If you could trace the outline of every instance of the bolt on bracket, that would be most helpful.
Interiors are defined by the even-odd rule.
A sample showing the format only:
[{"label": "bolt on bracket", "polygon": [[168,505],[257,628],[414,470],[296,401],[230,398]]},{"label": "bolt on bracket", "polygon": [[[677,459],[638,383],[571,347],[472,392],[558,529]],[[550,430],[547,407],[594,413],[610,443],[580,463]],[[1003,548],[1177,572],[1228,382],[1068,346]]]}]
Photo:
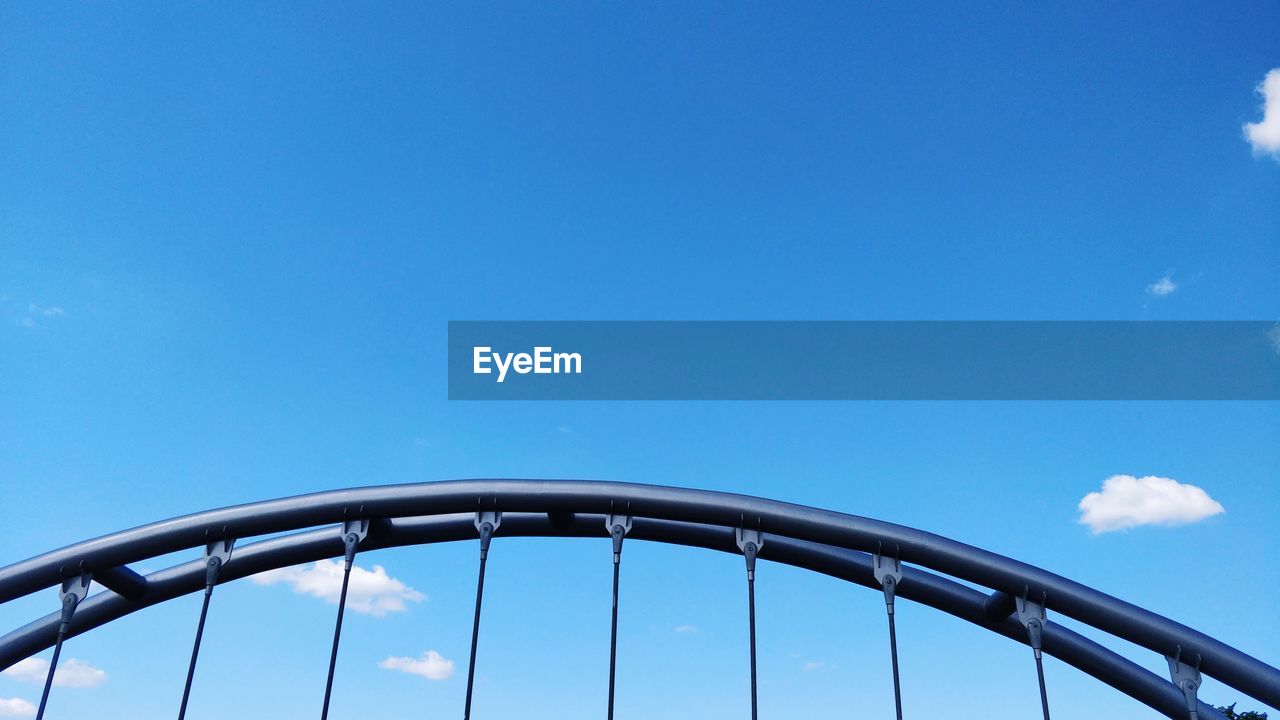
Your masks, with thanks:
[{"label": "bolt on bracket", "polygon": [[357,547],[369,535],[370,522],[368,518],[359,518],[344,521],[341,530],[341,535],[344,548],[344,559],[345,565],[349,569],[353,563]]},{"label": "bolt on bracket", "polygon": [[71,619],[78,604],[87,598],[92,580],[92,573],[84,572],[74,576],[63,579],[59,589],[59,595],[62,609],[59,632],[65,635],[68,631]]},{"label": "bolt on bracket", "polygon": [[881,585],[884,593],[887,612],[892,615],[894,611],[894,602],[897,586],[900,582],[902,577],[902,568],[900,559],[896,555],[891,557],[883,554],[881,546],[881,551],[874,552],[872,568],[874,577]]},{"label": "bolt on bracket", "polygon": [[610,514],[606,514],[604,523],[606,529],[610,534],[613,544],[613,555],[615,563],[619,562],[623,538],[628,534],[632,527],[633,518],[629,515]]},{"label": "bolt on bracket", "polygon": [[1183,693],[1190,719],[1198,720],[1198,689],[1202,682],[1200,670],[1201,656],[1196,654],[1195,665],[1189,665],[1182,661],[1182,647],[1178,646],[1174,655],[1166,656],[1172,681]]},{"label": "bolt on bracket", "polygon": [[235,541],[233,538],[224,538],[207,542],[204,555],[206,571],[206,587],[211,587],[217,583],[217,576],[222,566],[229,562]]},{"label": "bolt on bracket", "polygon": [[762,547],[764,542],[762,532],[758,529],[750,529],[743,527],[739,527],[734,529],[736,543],[746,560],[747,571],[749,580],[754,580],[755,561],[759,551]]},{"label": "bolt on bracket", "polygon": [[502,514],[500,511],[492,510],[488,511],[478,511],[475,516],[474,523],[480,535],[481,545],[481,554],[482,558],[487,557],[490,541],[495,531],[500,527]]},{"label": "bolt on bracket", "polygon": [[1028,599],[1029,588],[1024,587],[1023,592],[1015,597],[1018,621],[1026,628],[1030,644],[1036,657],[1041,657],[1042,651],[1042,632],[1047,619],[1045,604],[1046,595],[1042,592],[1042,599],[1038,603]]}]

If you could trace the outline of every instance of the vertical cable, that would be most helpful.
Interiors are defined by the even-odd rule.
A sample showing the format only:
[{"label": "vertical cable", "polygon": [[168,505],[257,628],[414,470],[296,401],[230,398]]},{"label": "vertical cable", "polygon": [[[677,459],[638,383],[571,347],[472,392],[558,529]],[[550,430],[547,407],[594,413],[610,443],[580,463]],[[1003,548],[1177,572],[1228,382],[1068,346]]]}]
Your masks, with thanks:
[{"label": "vertical cable", "polygon": [[221,565],[221,558],[212,556],[207,559],[206,570],[206,581],[204,595],[200,614],[181,701],[178,720],[184,720],[186,712],[205,625],[213,588],[217,581],[217,575]]},{"label": "vertical cable", "polygon": [[755,562],[758,550],[757,545],[753,542],[746,542],[743,549],[746,560],[749,609],[749,646],[750,668],[751,704],[751,714],[752,720],[757,720],[758,715],[757,686],[756,637],[755,614],[754,579]]},{"label": "vertical cable", "polygon": [[893,686],[896,718],[902,720],[903,716],[902,707],[894,605],[897,584],[901,577],[901,565],[896,556],[886,557],[877,552],[873,559],[873,574],[881,583],[884,595],[889,634]]},{"label": "vertical cable", "polygon": [[480,535],[480,558],[475,606],[464,710],[464,720],[469,720],[472,703],[475,665],[483,595],[485,572],[488,551],[494,528],[492,523],[486,521],[479,523]]},{"label": "vertical cable", "polygon": [[[64,640],[68,632],[71,620],[80,598],[78,593],[65,592],[65,582],[62,599],[61,619],[58,630],[53,654],[51,659],[37,712],[36,720],[43,720],[44,715]],[[88,583],[86,579],[83,583],[83,587],[86,591]]]},{"label": "vertical cable", "polygon": [[[1044,720],[1051,720],[1048,716],[1048,693],[1044,687],[1044,661],[1041,651],[1044,625],[1043,620],[1034,614],[1034,608],[1032,614],[1028,614],[1023,623],[1027,628],[1027,638],[1032,648],[1032,652],[1036,659],[1036,677],[1041,688],[1041,710],[1044,715]],[[1043,617],[1043,604],[1038,609]],[[1027,603],[1023,602],[1023,607],[1027,607]],[[1027,614],[1024,610],[1021,614]]]},{"label": "vertical cable", "polygon": [[614,714],[618,615],[620,570],[620,557],[623,538],[625,534],[625,527],[620,524],[614,524],[611,529],[611,534],[613,542],[613,577],[612,610],[608,695],[607,720],[613,720]]},{"label": "vertical cable", "polygon": [[321,720],[326,720],[330,705],[331,693],[334,676],[347,595],[348,591],[350,574],[360,537],[356,532],[349,532],[344,535],[344,568],[339,603],[332,642],[330,658],[322,707]]},{"label": "vertical cable", "polygon": [[36,718],[36,720],[43,720],[44,715],[51,688],[52,683],[58,662],[65,634],[62,630],[59,630],[56,641],[53,656],[47,674]]},{"label": "vertical cable", "polygon": [[1043,668],[1042,653],[1039,647],[1034,650],[1034,651],[1043,715],[1044,720],[1050,720],[1050,714]]},{"label": "vertical cable", "polygon": [[900,682],[896,636],[895,616],[891,603],[887,608],[887,614],[889,630],[894,695],[896,715],[897,720],[902,720],[903,716],[902,709]]}]

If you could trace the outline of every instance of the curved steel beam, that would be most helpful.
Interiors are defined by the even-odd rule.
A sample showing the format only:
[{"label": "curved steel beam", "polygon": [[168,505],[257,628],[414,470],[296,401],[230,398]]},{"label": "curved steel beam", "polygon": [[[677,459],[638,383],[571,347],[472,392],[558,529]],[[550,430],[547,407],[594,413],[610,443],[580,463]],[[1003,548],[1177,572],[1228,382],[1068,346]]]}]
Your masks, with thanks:
[{"label": "curved steel beam", "polygon": [[900,559],[1006,593],[1044,597],[1045,607],[1166,656],[1180,650],[1183,657],[1200,657],[1200,671],[1274,707],[1280,707],[1280,671],[1214,638],[1139,607],[1037,567],[931,533],[863,517],[731,493],[637,484],[570,480],[513,480],[493,479],[380,486],[331,491],[229,507],[167,520],[80,543],[0,569],[0,602],[56,583],[82,570],[109,568],[202,544],[209,538],[254,536],[337,522],[356,516],[386,518],[471,512],[481,507],[509,512],[606,512],[625,507],[632,516],[729,526],[749,525],[770,533],[866,552],[893,548]]},{"label": "curved steel beam", "polygon": [[[1175,720],[1182,720],[1186,713],[1182,692],[1172,684],[1106,648],[1062,626],[1051,623],[1044,630],[1044,651]],[[132,600],[108,590],[94,595],[82,604],[73,619],[70,636],[78,635],[141,609],[203,589],[206,569],[199,559],[148,575],[144,595]],[[342,555],[340,529],[328,527],[241,546],[219,575],[222,583],[278,568]],[[926,571],[907,567],[898,595],[947,613],[1025,645],[1026,632],[1014,618],[989,619],[984,611],[987,595]],[[879,591],[882,587],[874,578],[869,554],[778,536],[769,536],[760,553],[761,558],[813,571]],[[374,549],[476,539],[472,515],[397,519],[380,523],[361,546],[362,554]],[[738,555],[732,528],[640,518],[635,519],[629,538],[704,548]],[[607,537],[602,515],[506,514],[496,537]],[[52,645],[60,618],[56,612],[0,638],[0,669]],[[1200,701],[1199,716],[1211,720],[1225,720],[1214,708]]]}]

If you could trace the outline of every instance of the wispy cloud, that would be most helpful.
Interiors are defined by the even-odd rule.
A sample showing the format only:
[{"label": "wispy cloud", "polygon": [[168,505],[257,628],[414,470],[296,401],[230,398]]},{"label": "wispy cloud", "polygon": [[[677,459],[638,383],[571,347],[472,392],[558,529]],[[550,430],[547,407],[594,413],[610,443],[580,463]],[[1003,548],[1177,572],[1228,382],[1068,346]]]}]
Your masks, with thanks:
[{"label": "wispy cloud", "polygon": [[[55,672],[53,685],[64,687],[95,687],[103,683],[107,678],[107,672],[77,658],[69,658],[60,662]],[[43,658],[31,657],[20,661],[0,672],[0,675],[6,676],[21,682],[41,683],[45,682],[50,662]]]},{"label": "wispy cloud", "polygon": [[1146,287],[1146,292],[1150,295],[1158,297],[1164,297],[1172,294],[1179,288],[1178,284],[1173,281],[1171,277],[1172,273],[1166,273],[1163,277]]},{"label": "wispy cloud", "polygon": [[455,662],[444,657],[435,650],[427,650],[418,658],[399,656],[388,657],[377,664],[381,668],[416,675],[435,681],[441,681],[449,678],[453,674],[455,667]]},{"label": "wispy cloud", "polygon": [[1147,476],[1139,478],[1129,475],[1114,475],[1104,481],[1101,491],[1088,493],[1079,503],[1080,523],[1088,525],[1095,535],[1145,525],[1179,525],[1191,523],[1225,512],[1224,507],[1199,487],[1163,477]]},{"label": "wispy cloud", "polygon": [[801,666],[803,671],[810,672],[826,669],[826,663],[822,661],[806,661]]},{"label": "wispy cloud", "polygon": [[1257,92],[1263,97],[1263,119],[1258,122],[1246,123],[1243,127],[1244,137],[1250,144],[1254,153],[1258,155],[1269,155],[1280,161],[1280,67],[1269,71],[1262,82],[1257,88]]},{"label": "wispy cloud", "polygon": [[58,317],[66,315],[65,310],[58,306],[42,306],[34,302],[30,302],[27,306],[25,314],[19,310],[15,309],[19,315],[16,322],[25,327],[35,327],[41,320]]},{"label": "wispy cloud", "polygon": [[32,315],[38,315],[46,317],[52,317],[61,316],[66,313],[61,307],[53,306],[41,307],[34,303],[30,303],[28,309],[28,313]]},{"label": "wispy cloud", "polygon": [[20,718],[35,717],[37,713],[37,709],[34,704],[26,700],[19,698],[0,698],[0,717],[15,717]]},{"label": "wispy cloud", "polygon": [[[381,617],[393,612],[406,611],[408,602],[421,602],[426,596],[393,577],[389,576],[383,566],[375,565],[371,571],[356,565],[351,570],[346,607],[354,612]],[[343,570],[341,563],[326,559],[318,561],[308,567],[297,566],[268,571],[252,576],[253,581],[262,585],[287,584],[296,592],[321,599],[331,604],[337,604],[340,597]]]},{"label": "wispy cloud", "polygon": [[694,634],[698,632],[698,628],[696,626],[689,624],[683,624],[674,628],[674,632],[680,634]]}]

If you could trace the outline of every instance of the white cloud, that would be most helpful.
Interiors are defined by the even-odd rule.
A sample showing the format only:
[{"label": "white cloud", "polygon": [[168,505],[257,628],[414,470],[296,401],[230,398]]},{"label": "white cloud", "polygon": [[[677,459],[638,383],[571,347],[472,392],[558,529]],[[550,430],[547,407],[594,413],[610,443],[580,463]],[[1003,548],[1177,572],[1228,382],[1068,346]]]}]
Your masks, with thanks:
[{"label": "white cloud", "polygon": [[1256,91],[1263,97],[1263,120],[1253,123],[1246,123],[1243,127],[1244,135],[1250,144],[1255,154],[1261,155],[1269,154],[1280,161],[1280,67],[1269,71]]},{"label": "white cloud", "polygon": [[681,634],[693,634],[698,632],[698,628],[696,626],[688,624],[683,624],[674,628],[674,632]]},{"label": "white cloud", "polygon": [[[103,670],[76,658],[69,658],[60,662],[55,673],[53,685],[64,687],[96,687],[106,680],[108,674]],[[0,674],[22,682],[43,683],[47,676],[49,661],[43,658],[29,657],[16,663],[3,671]]]},{"label": "white cloud", "polygon": [[[392,612],[401,612],[407,609],[406,602],[421,602],[426,596],[399,580],[388,575],[382,566],[374,565],[371,571],[354,564],[351,571],[346,607],[358,613],[382,617]],[[263,585],[286,583],[296,592],[318,598],[336,606],[340,596],[343,571],[343,563],[327,559],[318,561],[306,568],[298,566],[268,571],[252,576],[253,581]]]},{"label": "white cloud", "polygon": [[802,670],[806,672],[809,672],[826,669],[826,663],[821,661],[808,661],[803,663]]},{"label": "white cloud", "polygon": [[26,700],[19,698],[0,698],[0,717],[17,717],[22,718],[35,717],[37,713],[37,709],[34,704]]},{"label": "white cloud", "polygon": [[40,314],[46,317],[52,317],[65,315],[65,311],[61,308],[56,306],[51,306],[40,309]]},{"label": "white cloud", "polygon": [[1100,492],[1090,492],[1079,503],[1080,523],[1088,525],[1094,534],[1099,534],[1144,525],[1178,525],[1191,523],[1225,512],[1224,507],[1199,487],[1182,483],[1170,478],[1147,476],[1140,478],[1128,475],[1115,475],[1106,479]]},{"label": "white cloud", "polygon": [[409,657],[389,657],[377,663],[380,668],[399,671],[437,681],[448,679],[454,673],[455,665],[453,660],[446,659],[435,650],[427,650],[417,659]]},{"label": "white cloud", "polygon": [[26,327],[35,327],[37,318],[51,318],[66,315],[65,310],[57,306],[41,306],[33,302],[28,304],[26,315],[19,320],[20,324]]},{"label": "white cloud", "polygon": [[1171,278],[1171,274],[1167,273],[1159,280],[1147,286],[1146,293],[1159,297],[1168,296],[1177,290],[1178,286]]}]

